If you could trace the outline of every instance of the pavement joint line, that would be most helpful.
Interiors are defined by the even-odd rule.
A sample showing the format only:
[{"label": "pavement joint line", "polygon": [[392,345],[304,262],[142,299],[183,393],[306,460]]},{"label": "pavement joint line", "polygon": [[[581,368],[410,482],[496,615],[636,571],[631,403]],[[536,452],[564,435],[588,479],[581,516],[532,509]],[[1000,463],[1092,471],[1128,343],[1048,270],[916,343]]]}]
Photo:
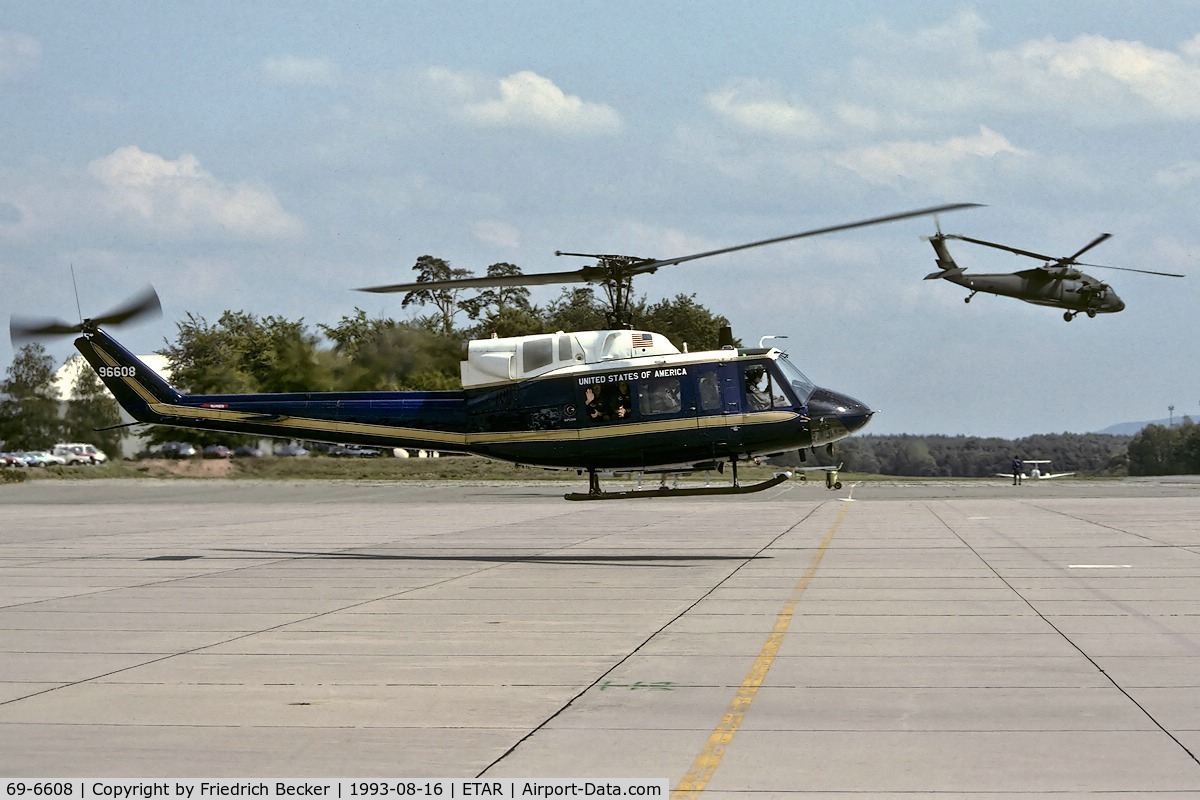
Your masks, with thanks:
[{"label": "pavement joint line", "polygon": [[773,629],[718,725],[713,731],[705,745],[671,795],[672,800],[685,800],[698,797],[706,788],[751,706],[780,648],[794,616],[795,610],[815,575],[850,505],[842,504],[839,513],[813,555],[808,566],[777,616]]},{"label": "pavement joint line", "polygon": [[1050,513],[1056,514],[1107,530],[1152,542],[1158,546],[1173,547],[1178,546],[1148,536],[1081,516],[1056,508],[1034,502],[1029,500],[1020,501],[1025,505]]},{"label": "pavement joint line", "polygon": [[714,586],[703,593],[692,603],[647,637],[627,654],[619,659],[593,681],[544,720],[530,730],[503,753],[478,772],[475,777],[482,778],[492,769],[518,750],[524,743],[569,709],[578,700],[591,690],[601,685],[606,678],[624,664],[640,653],[643,648],[675,623],[683,618],[704,600],[708,598],[735,575],[747,564],[751,562],[805,522],[820,508],[822,504],[815,504],[787,529],[774,537],[750,556],[743,558],[740,564],[732,570]]},{"label": "pavement joint line", "polygon": [[[234,636],[177,652],[164,654],[146,661],[128,665],[105,673],[63,683],[29,694],[0,701],[0,706],[13,704],[66,688],[101,680],[119,674],[182,656],[194,654],[262,634],[287,628],[291,626],[408,594],[477,575],[507,565],[512,561],[499,561],[464,574],[440,579],[418,586],[414,586],[382,596],[359,600],[343,606],[305,615],[298,618],[257,630],[241,632]],[[314,557],[313,552],[281,558],[266,562],[221,569],[201,575],[178,576],[128,587],[106,587],[100,590],[71,596],[76,597],[103,593],[130,588],[143,588],[185,580],[258,568],[267,565],[300,561]],[[13,608],[23,605],[33,605],[57,598],[42,600],[19,604],[4,608]],[[582,541],[587,542],[601,537],[593,536]],[[343,550],[361,549],[356,547]]]},{"label": "pavement joint line", "polygon": [[[1141,703],[1068,634],[1044,613],[994,566],[986,558],[978,549],[969,542],[940,514],[930,505],[925,505],[930,513],[973,554],[1047,625],[1091,664],[1094,669],[1143,714],[1156,727],[1171,740],[1193,761],[1200,765],[1200,758],[1177,736],[1155,717],[1147,707]],[[1134,618],[1138,616],[1136,609],[1127,607],[1122,601],[1114,599],[1095,586],[1084,581],[1084,586],[1101,600],[1120,608]],[[1044,556],[1025,545],[1017,545],[1049,566],[1065,574],[1069,574],[1062,565],[1049,562]],[[1055,513],[1085,522],[1091,522],[1068,514],[1029,503],[1028,505],[1045,512]],[[1130,534],[1158,544],[1154,546],[1164,546],[1162,542],[1135,534]],[[1095,523],[1099,526],[1124,533],[1130,532]]]}]

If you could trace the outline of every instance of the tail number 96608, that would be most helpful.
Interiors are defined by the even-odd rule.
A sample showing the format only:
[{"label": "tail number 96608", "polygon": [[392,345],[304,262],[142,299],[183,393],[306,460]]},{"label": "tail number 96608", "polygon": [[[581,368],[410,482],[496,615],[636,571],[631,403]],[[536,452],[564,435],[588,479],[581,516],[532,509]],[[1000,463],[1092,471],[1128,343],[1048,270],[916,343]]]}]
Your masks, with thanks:
[{"label": "tail number 96608", "polygon": [[112,366],[110,367],[99,367],[96,371],[101,378],[131,378],[136,376],[136,367],[132,366]]}]

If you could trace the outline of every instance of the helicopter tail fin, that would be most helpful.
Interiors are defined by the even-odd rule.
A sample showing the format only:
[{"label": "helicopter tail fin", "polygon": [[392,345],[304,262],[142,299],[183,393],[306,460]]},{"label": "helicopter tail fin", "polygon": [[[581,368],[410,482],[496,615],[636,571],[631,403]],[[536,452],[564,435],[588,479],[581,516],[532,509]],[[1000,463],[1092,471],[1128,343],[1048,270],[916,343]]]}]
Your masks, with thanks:
[{"label": "helicopter tail fin", "polygon": [[946,236],[939,231],[937,235],[928,238],[935,251],[938,270],[925,276],[925,280],[956,277],[963,274],[964,269],[958,266],[949,252],[945,244]]},{"label": "helicopter tail fin", "polygon": [[135,419],[142,422],[161,422],[165,416],[160,412],[163,406],[177,404],[183,395],[171,386],[152,369],[104,332],[98,329],[89,335],[78,338],[74,345],[94,369],[103,383],[127,412]]}]

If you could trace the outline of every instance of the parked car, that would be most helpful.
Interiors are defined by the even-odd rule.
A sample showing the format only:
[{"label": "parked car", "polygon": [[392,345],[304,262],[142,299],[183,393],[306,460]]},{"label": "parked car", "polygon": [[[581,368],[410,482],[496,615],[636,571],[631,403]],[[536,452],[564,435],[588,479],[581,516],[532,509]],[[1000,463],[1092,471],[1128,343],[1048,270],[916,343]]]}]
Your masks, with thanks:
[{"label": "parked car", "polygon": [[274,453],[276,456],[293,457],[301,457],[309,455],[309,451],[300,445],[290,443],[275,447]]},{"label": "parked car", "polygon": [[36,467],[61,466],[66,464],[65,459],[45,451],[27,451],[21,454],[25,459],[28,465]]},{"label": "parked car", "polygon": [[180,459],[196,457],[197,453],[196,448],[191,444],[184,442],[165,442],[157,452],[158,457]]},{"label": "parked car", "polygon": [[238,457],[259,458],[263,457],[264,453],[260,448],[250,445],[243,445],[233,450],[233,456]]},{"label": "parked car", "polygon": [[0,467],[26,468],[29,466],[25,459],[16,453],[0,452]]},{"label": "parked car", "polygon": [[69,449],[77,454],[81,454],[87,457],[92,464],[100,464],[108,461],[108,457],[104,452],[93,445],[88,443],[59,443],[54,446],[54,453],[65,456],[57,451],[61,448]]},{"label": "parked car", "polygon": [[378,449],[355,446],[341,446],[330,451],[330,455],[337,457],[366,458],[377,457],[381,455]]},{"label": "parked car", "polygon": [[82,446],[59,444],[54,447],[52,451],[53,455],[63,458],[67,465],[85,465],[89,466],[96,463],[91,456],[87,454],[83,451]]},{"label": "parked car", "polygon": [[233,457],[233,451],[229,448],[223,445],[216,444],[207,446],[203,449],[203,458],[223,458],[227,459]]}]

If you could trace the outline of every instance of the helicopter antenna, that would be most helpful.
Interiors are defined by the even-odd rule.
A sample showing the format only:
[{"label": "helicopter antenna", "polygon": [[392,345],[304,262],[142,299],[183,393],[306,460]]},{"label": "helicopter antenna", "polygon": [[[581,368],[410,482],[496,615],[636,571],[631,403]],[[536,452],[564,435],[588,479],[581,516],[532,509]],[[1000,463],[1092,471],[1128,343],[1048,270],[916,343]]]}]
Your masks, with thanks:
[{"label": "helicopter antenna", "polygon": [[83,322],[82,312],[75,272],[72,263],[70,266],[70,270],[77,308],[78,317],[81,323]]}]

